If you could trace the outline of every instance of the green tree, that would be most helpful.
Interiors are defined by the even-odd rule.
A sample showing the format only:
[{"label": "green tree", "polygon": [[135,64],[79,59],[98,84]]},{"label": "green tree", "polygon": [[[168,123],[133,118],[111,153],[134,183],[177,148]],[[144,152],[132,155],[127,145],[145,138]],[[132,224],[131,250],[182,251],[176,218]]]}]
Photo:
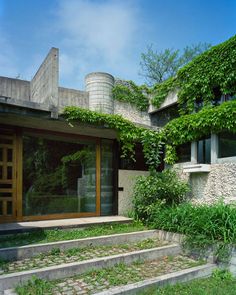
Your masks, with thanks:
[{"label": "green tree", "polygon": [[141,54],[141,63],[140,61],[141,70],[140,75],[144,76],[148,84],[148,85],[152,86],[153,84],[160,83],[169,78],[175,76],[178,70],[193,59],[193,58],[197,56],[211,47],[211,45],[207,43],[198,43],[198,44],[187,46],[181,51],[178,49],[176,50],[168,48],[162,51],[157,51],[153,49],[152,45],[148,46],[146,52]]}]

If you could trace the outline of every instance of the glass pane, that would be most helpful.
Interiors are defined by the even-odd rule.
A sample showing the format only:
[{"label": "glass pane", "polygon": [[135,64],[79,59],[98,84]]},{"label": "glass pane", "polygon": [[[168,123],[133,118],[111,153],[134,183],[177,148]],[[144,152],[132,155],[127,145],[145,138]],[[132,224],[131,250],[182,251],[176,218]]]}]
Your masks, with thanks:
[{"label": "glass pane", "polygon": [[219,158],[227,157],[231,157],[236,156],[236,134],[227,132],[225,132],[219,134]]},{"label": "glass pane", "polygon": [[203,139],[199,141],[198,141],[197,145],[198,149],[197,151],[198,163],[205,164],[210,164],[211,162],[211,138],[205,138],[207,139]]},{"label": "glass pane", "polygon": [[23,138],[23,212],[24,216],[37,215],[62,214],[69,213],[92,212],[96,212],[96,145],[93,143],[72,142],[55,140],[46,138],[37,138],[26,134]]},{"label": "glass pane", "polygon": [[114,171],[113,166],[113,142],[109,140],[104,140],[102,141],[101,150],[101,215],[109,215],[113,214],[113,175]]},{"label": "glass pane", "polygon": [[12,215],[12,203],[13,202],[9,201],[7,203],[7,215]]},{"label": "glass pane", "polygon": [[188,144],[184,144],[177,147],[177,150],[176,148],[178,158],[177,163],[190,162],[191,160],[191,143],[186,143]]},{"label": "glass pane", "polygon": [[10,192],[0,192],[0,197],[12,197],[12,193]]},{"label": "glass pane", "polygon": [[7,160],[8,162],[12,162],[13,158],[13,150],[11,149],[7,149]]},{"label": "glass pane", "polygon": [[3,215],[3,201],[0,201],[0,215]]},{"label": "glass pane", "polygon": [[13,178],[13,170],[11,166],[8,166],[7,169],[7,179],[9,180]]}]

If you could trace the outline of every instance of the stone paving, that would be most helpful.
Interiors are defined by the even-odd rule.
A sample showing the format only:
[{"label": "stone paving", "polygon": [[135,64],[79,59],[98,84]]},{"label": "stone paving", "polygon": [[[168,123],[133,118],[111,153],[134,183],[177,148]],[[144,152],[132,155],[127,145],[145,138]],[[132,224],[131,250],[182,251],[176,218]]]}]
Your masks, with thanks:
[{"label": "stone paving", "polygon": [[157,239],[147,239],[140,242],[120,245],[110,246],[104,246],[81,248],[74,248],[61,252],[58,248],[53,249],[50,253],[44,254],[43,253],[34,257],[12,262],[8,262],[2,265],[3,274],[17,272],[34,269],[43,268],[43,267],[59,265],[61,264],[82,261],[99,257],[102,257],[114,255],[126,253],[139,250],[146,249],[163,246],[170,244],[166,241],[161,241]]},{"label": "stone paving", "polygon": [[130,265],[126,265],[120,264],[112,268],[92,271],[88,273],[62,280],[54,281],[52,291],[53,292],[49,294],[58,295],[77,295],[94,294],[105,290],[114,287],[128,284],[159,276],[165,274],[181,270],[199,265],[200,263],[196,261],[186,257],[182,256],[177,256],[173,257],[166,257],[162,258],[162,259],[144,262],[136,262]]}]

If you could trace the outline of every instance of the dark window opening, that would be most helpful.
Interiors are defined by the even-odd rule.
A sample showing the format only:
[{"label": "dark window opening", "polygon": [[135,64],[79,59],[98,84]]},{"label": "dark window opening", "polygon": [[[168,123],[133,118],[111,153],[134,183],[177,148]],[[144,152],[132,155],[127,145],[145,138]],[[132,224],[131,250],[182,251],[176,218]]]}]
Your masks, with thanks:
[{"label": "dark window opening", "polygon": [[183,144],[177,147],[176,151],[178,159],[177,162],[178,163],[190,162],[191,160],[191,143],[185,143],[187,144]]},{"label": "dark window opening", "polygon": [[234,133],[227,132],[223,132],[218,135],[218,143],[219,151],[218,156],[219,158],[230,157],[236,156],[236,134]]},{"label": "dark window opening", "polygon": [[[129,158],[124,158],[120,157],[119,164],[119,169],[130,170],[148,171],[148,167],[146,163],[142,149],[142,145],[140,144],[136,144],[135,149],[135,162],[133,159]],[[121,156],[121,152],[120,150],[120,154]]]},{"label": "dark window opening", "polygon": [[210,164],[211,162],[211,138],[206,138],[199,140],[197,143],[197,162],[203,164]]}]

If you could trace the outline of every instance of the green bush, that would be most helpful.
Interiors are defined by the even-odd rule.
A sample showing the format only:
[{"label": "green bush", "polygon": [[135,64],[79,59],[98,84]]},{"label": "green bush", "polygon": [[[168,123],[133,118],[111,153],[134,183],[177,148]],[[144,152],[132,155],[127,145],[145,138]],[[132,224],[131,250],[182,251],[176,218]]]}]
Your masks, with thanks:
[{"label": "green bush", "polygon": [[160,173],[156,172],[148,176],[142,176],[138,177],[134,187],[133,198],[135,216],[140,219],[146,221],[144,222],[149,222],[153,212],[163,204],[169,205],[178,204],[185,200],[186,196],[189,191],[189,185],[179,179],[176,173],[172,170],[165,170]]}]

